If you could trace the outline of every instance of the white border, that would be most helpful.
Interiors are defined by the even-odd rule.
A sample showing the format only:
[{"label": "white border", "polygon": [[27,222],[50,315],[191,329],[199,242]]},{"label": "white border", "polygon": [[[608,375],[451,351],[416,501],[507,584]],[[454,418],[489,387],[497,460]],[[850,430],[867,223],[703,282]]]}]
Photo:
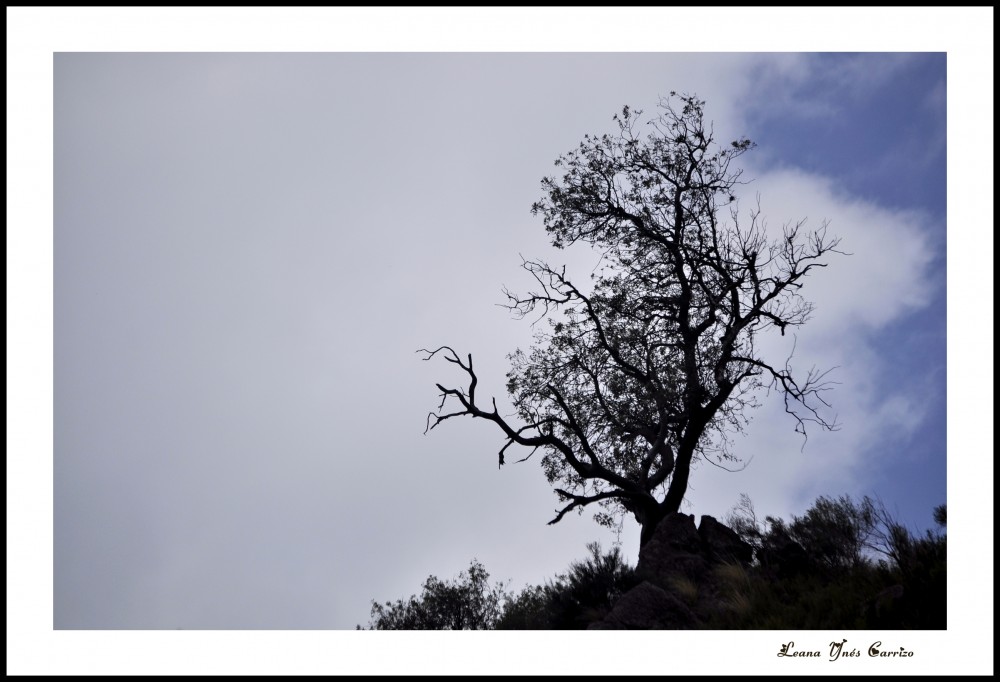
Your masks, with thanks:
[{"label": "white border", "polygon": [[[629,8],[582,9],[312,8],[7,8],[7,674],[368,674],[405,673],[668,674],[846,674],[993,674],[992,451],[993,8]],[[467,633],[52,631],[52,53],[65,51],[944,51],[948,52],[949,191],[948,364],[950,625],[946,633],[781,632]],[[779,644],[793,638],[801,648],[823,648],[844,637],[864,647],[877,638],[917,652],[908,661],[853,660],[838,662],[776,659]]]}]

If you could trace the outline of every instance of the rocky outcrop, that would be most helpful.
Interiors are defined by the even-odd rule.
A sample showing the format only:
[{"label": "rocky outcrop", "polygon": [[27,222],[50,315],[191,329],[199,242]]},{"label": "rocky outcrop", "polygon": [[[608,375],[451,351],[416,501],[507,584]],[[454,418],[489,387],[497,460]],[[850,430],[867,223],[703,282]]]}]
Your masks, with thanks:
[{"label": "rocky outcrop", "polygon": [[753,553],[752,547],[745,542],[731,529],[718,521],[712,516],[702,516],[699,531],[709,562],[736,562],[747,566],[752,561]]},{"label": "rocky outcrop", "polygon": [[752,548],[740,539],[736,533],[710,516],[702,516],[700,526],[696,528],[693,515],[675,513],[664,517],[640,552],[636,573],[643,582],[622,596],[605,619],[591,625],[590,629],[688,629],[698,627],[702,616],[723,607],[719,597],[720,591],[713,568],[723,563],[748,564],[752,558]]},{"label": "rocky outcrop", "polygon": [[657,527],[649,541],[641,548],[636,572],[639,577],[662,587],[669,588],[671,581],[679,576],[695,580],[707,570],[708,564],[705,554],[702,539],[695,526],[693,516],[677,513],[665,517]]},{"label": "rocky outcrop", "polygon": [[694,613],[680,600],[673,594],[649,582],[643,582],[622,596],[605,619],[590,625],[587,629],[691,629],[697,627],[698,620]]}]

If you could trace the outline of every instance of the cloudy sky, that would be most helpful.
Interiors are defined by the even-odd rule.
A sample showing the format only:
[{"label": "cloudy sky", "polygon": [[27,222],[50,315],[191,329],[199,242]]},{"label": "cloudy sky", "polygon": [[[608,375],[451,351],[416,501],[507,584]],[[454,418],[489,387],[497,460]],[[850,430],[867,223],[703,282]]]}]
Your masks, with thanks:
[{"label": "cloudy sky", "polygon": [[734,448],[747,467],[734,474],[704,464],[694,472],[684,512],[722,517],[745,491],[763,514],[801,514],[819,494],[878,495],[911,529],[929,528],[932,508],[948,499],[946,436],[946,55],[942,53],[90,53],[66,51],[53,58],[54,188],[53,602],[55,629],[348,629],[368,621],[370,602],[409,596],[429,574],[452,578],[475,557],[512,588],[542,582],[585,554],[588,541],[620,542],[627,557],[637,557],[638,526],[627,521],[620,536],[597,527],[588,511],[548,527],[557,501],[535,462],[496,468],[502,437],[486,423],[453,420],[424,436],[425,415],[437,405],[436,383],[462,380],[446,362],[421,362],[417,349],[447,344],[475,358],[481,388],[504,404],[505,354],[530,343],[532,329],[500,307],[502,288],[527,289],[520,256],[549,258],[586,277],[598,259],[587,250],[554,251],[530,208],[553,161],[588,134],[611,131],[611,116],[625,104],[654,113],[658,99],[672,90],[699,95],[721,141],[745,134],[760,145],[745,161],[744,206],[758,200],[771,226],[806,218],[813,227],[827,220],[848,253],[809,279],[803,293],[817,305],[814,318],[798,335],[795,365],[837,367],[832,401],[843,426],[837,433],[811,432],[805,447],[778,400],[767,400]]}]

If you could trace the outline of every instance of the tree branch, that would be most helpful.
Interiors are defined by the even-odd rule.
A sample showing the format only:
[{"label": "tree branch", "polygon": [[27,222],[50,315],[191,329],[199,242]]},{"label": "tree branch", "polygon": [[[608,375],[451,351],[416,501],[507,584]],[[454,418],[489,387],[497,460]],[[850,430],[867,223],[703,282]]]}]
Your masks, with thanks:
[{"label": "tree branch", "polygon": [[598,501],[608,499],[629,497],[631,495],[624,491],[618,490],[602,492],[594,495],[587,496],[570,493],[562,489],[556,488],[555,491],[563,500],[570,500],[570,503],[557,512],[557,516],[547,523],[552,526],[557,523],[570,511],[578,507],[585,506]]}]

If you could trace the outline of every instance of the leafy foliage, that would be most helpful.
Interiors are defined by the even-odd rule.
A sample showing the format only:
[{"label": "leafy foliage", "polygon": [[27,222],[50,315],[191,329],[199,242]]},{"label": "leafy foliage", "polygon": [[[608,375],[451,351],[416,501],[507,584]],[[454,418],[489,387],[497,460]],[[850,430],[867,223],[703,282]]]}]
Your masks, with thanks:
[{"label": "leafy foliage", "polygon": [[869,545],[876,523],[874,502],[866,497],[857,505],[850,497],[845,495],[836,500],[821,496],[803,517],[793,517],[789,527],[790,536],[803,547],[811,559],[822,567],[835,570],[858,566],[865,561],[864,550]]},{"label": "leafy foliage", "polygon": [[443,582],[433,576],[428,577],[421,595],[382,604],[373,601],[372,619],[366,629],[378,630],[461,629],[581,629],[606,614],[621,595],[635,584],[633,569],[626,563],[617,547],[604,554],[598,542],[587,545],[589,556],[583,560],[572,563],[567,573],[561,574],[541,585],[526,587],[516,594],[507,592],[504,583],[489,585],[489,575],[480,563],[473,559],[468,571],[460,574],[456,580]]},{"label": "leafy foliage", "polygon": [[503,584],[489,585],[489,574],[481,563],[474,559],[468,570],[461,572],[455,581],[442,581],[432,575],[425,582],[420,597],[413,596],[407,601],[399,600],[382,604],[373,601],[371,613],[372,620],[366,629],[381,630],[473,630],[494,629],[501,614],[506,594]]}]

